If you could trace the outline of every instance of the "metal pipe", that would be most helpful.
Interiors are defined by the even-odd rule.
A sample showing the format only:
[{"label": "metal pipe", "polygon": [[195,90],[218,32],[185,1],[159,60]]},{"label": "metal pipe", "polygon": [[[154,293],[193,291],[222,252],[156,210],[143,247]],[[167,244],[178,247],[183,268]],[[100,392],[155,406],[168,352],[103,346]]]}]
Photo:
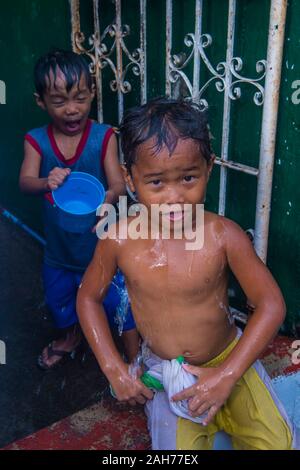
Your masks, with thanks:
[{"label": "metal pipe", "polygon": [[102,71],[100,65],[100,40],[101,36],[99,16],[99,0],[93,0],[94,20],[94,48],[95,54],[94,58],[95,76],[96,87],[97,99],[97,117],[99,122],[103,122],[103,116],[102,85]]},{"label": "metal pipe", "polygon": [[166,3],[166,56],[165,77],[166,77],[165,90],[166,96],[171,96],[171,92],[170,69],[171,58],[172,42],[172,19],[173,9],[172,0],[167,0]]},{"label": "metal pipe", "polygon": [[77,48],[75,40],[76,32],[77,34],[80,30],[80,21],[79,4],[79,0],[69,0],[71,15],[71,36],[72,50],[76,52]]},{"label": "metal pipe", "polygon": [[116,0],[115,4],[116,6],[116,57],[117,61],[116,74],[117,87],[118,103],[118,115],[119,125],[122,120],[124,109],[124,104],[123,93],[121,89],[121,84],[123,72],[122,53],[121,41],[122,37],[121,13],[121,0]]},{"label": "metal pipe", "polygon": [[141,55],[140,66],[141,88],[141,104],[146,103],[147,99],[147,38],[146,34],[147,26],[147,17],[146,12],[147,4],[147,0],[140,0],[140,45]]},{"label": "metal pipe", "polygon": [[[230,0],[229,3],[228,17],[227,40],[226,63],[224,98],[222,134],[221,154],[223,162],[224,161],[228,160],[229,139],[230,127],[230,118],[231,102],[229,94],[232,78],[230,66],[233,56],[234,49],[235,27],[236,4],[236,0]],[[226,203],[227,181],[227,170],[225,165],[221,166],[220,178],[219,201],[219,214],[225,215]]]},{"label": "metal pipe", "polygon": [[94,51],[95,55],[94,57],[95,77],[97,100],[97,117],[99,122],[102,123],[103,121],[103,101],[102,78],[102,71],[100,65],[100,54],[99,56],[100,48],[100,40],[101,36],[99,16],[99,0],[93,0],[94,27]]},{"label": "metal pipe", "polygon": [[46,243],[44,239],[40,236],[33,230],[25,224],[18,218],[14,215],[4,208],[0,208],[0,213],[9,220],[11,221],[25,231],[36,240],[44,246],[46,245]]},{"label": "metal pipe", "polygon": [[224,160],[220,158],[216,157],[215,162],[215,164],[238,171],[251,175],[256,176],[258,176],[259,170],[256,168],[252,167],[236,162],[228,160]]},{"label": "metal pipe", "polygon": [[287,0],[272,0],[271,4],[268,43],[267,62],[267,68],[265,82],[265,91],[260,148],[260,157],[256,208],[255,231],[254,245],[257,253],[264,262],[266,263],[271,200],[274,160],[277,122],[282,59],[287,5]]},{"label": "metal pipe", "polygon": [[193,90],[192,97],[193,101],[199,104],[200,99],[199,95],[200,81],[200,68],[201,64],[200,59],[199,48],[201,32],[202,15],[203,1],[201,0],[195,0],[195,34],[194,55],[193,78]]}]

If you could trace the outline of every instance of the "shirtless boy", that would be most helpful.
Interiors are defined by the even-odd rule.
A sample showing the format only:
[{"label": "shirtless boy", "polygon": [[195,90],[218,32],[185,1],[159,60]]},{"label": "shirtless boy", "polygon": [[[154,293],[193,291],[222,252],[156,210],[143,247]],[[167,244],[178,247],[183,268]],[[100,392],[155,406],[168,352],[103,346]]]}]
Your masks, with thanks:
[{"label": "shirtless boy", "polygon": [[[167,204],[171,211],[163,216],[169,219],[171,230],[169,239],[157,238],[137,239],[109,237],[98,244],[93,259],[84,276],[77,303],[80,322],[102,370],[108,379],[119,401],[146,404],[153,449],[212,449],[215,433],[222,429],[231,436],[234,449],[291,449],[293,445],[293,432],[284,409],[274,392],[269,378],[257,359],[277,332],[285,317],[285,304],[279,288],[268,269],[257,256],[246,234],[237,224],[224,217],[204,211],[204,245],[196,250],[186,250],[186,239],[172,237],[172,227],[178,219],[185,217],[184,204],[192,206],[193,224],[196,225],[196,205],[204,202],[207,185],[213,165],[213,159],[206,122],[197,106],[186,102],[160,98],[128,111],[120,128],[125,162],[124,174],[127,183],[138,199],[150,211],[153,204]],[[195,383],[169,398],[164,392],[154,392],[145,386],[137,375],[132,374],[128,365],[123,362],[113,342],[102,305],[105,292],[118,267],[124,273],[136,325],[144,341],[144,362],[148,368],[151,362],[169,361],[184,355],[185,363],[181,367],[195,377]],[[229,269],[233,272],[255,309],[243,333],[238,331],[230,314],[227,292]],[[189,417],[183,418],[175,415],[169,404],[187,400]],[[192,418],[204,416],[202,423],[195,423]],[[182,208],[174,213],[173,203]],[[118,228],[125,223],[121,219]]]}]

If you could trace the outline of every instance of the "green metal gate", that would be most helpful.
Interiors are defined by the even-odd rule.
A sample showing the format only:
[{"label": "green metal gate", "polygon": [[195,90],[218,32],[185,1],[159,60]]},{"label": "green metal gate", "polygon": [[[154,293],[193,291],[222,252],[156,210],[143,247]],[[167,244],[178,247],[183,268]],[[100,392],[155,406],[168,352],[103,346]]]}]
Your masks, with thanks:
[{"label": "green metal gate", "polygon": [[[80,24],[80,10],[85,4],[79,0],[70,0],[72,21],[72,44],[75,52],[87,54],[91,61],[91,71],[95,74],[98,96],[97,104],[98,118],[102,122],[105,111],[107,92],[115,94],[109,105],[111,109],[114,102],[118,121],[123,117],[126,95],[131,96],[131,101],[145,102],[150,94],[148,83],[151,74],[164,77],[166,95],[181,96],[199,103],[203,110],[209,109],[211,116],[211,130],[215,138],[216,167],[211,190],[209,190],[211,208],[236,220],[247,229],[253,231],[255,248],[260,257],[265,261],[267,257],[268,237],[275,149],[277,117],[286,16],[287,1],[279,0],[246,2],[234,0],[206,2],[202,0],[179,1],[167,0],[159,3],[143,0],[128,3],[120,0],[109,2],[93,0],[93,33],[88,39],[89,46],[84,45],[86,39]],[[159,39],[148,41],[158,18],[161,18]],[[257,42],[257,28],[260,41],[252,51],[247,50],[246,38],[250,43]],[[156,52],[155,67],[148,62],[152,47]],[[245,140],[239,147],[235,145],[239,134],[245,135]],[[244,130],[241,121],[246,118],[254,122]],[[246,54],[239,50],[240,40],[245,41]],[[256,14],[256,27],[252,18]],[[216,199],[218,192],[218,206]]]}]

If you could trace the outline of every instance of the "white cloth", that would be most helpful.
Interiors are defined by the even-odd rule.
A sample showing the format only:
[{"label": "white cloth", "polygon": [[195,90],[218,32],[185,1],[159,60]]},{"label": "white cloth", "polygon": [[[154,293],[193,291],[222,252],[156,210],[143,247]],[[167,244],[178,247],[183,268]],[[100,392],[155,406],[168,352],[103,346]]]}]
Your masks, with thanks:
[{"label": "white cloth", "polygon": [[170,409],[178,416],[193,421],[193,422],[202,424],[207,413],[197,417],[192,417],[189,412],[187,400],[177,401],[172,401],[171,398],[176,394],[193,385],[197,382],[197,378],[193,375],[185,370],[180,363],[176,359],[168,360],[164,360],[155,355],[149,348],[147,345],[143,344],[142,349],[142,357],[148,373],[162,383],[169,402]]},{"label": "white cloth", "polygon": [[[164,360],[155,355],[145,343],[142,346],[142,358],[148,373],[158,380],[164,387],[164,391],[155,393],[154,398],[146,403],[145,409],[148,419],[148,426],[152,441],[152,450],[171,450],[176,448],[177,417],[181,417],[201,424],[206,414],[206,413],[199,417],[194,418],[189,414],[187,401],[174,402],[170,401],[172,396],[195,383],[197,378],[183,369],[182,365],[176,359],[170,360]],[[297,413],[299,401],[300,372],[290,376],[284,376],[271,380],[260,361],[255,361],[253,366],[271,395],[280,413],[287,423],[291,430],[293,437],[293,449],[300,449],[300,413]],[[222,445],[226,444],[226,448],[230,449],[230,444],[223,439],[220,447],[215,443],[214,449],[224,449]],[[242,335],[242,331],[237,328],[237,339]],[[287,412],[283,405],[287,406]],[[217,437],[221,433],[217,433]]]}]

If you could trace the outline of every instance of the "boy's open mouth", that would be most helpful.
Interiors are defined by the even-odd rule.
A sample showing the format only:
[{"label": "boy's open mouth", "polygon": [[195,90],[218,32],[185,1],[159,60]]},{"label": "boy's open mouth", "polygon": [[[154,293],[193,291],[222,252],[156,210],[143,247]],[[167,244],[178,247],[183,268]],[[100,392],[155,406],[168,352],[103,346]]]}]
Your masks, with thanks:
[{"label": "boy's open mouth", "polygon": [[75,120],[73,121],[65,121],[65,126],[69,132],[75,132],[79,130],[80,129],[81,121],[82,120]]},{"label": "boy's open mouth", "polygon": [[184,212],[182,211],[178,211],[176,212],[172,211],[170,212],[165,214],[171,221],[175,221],[182,220],[184,215]]}]

